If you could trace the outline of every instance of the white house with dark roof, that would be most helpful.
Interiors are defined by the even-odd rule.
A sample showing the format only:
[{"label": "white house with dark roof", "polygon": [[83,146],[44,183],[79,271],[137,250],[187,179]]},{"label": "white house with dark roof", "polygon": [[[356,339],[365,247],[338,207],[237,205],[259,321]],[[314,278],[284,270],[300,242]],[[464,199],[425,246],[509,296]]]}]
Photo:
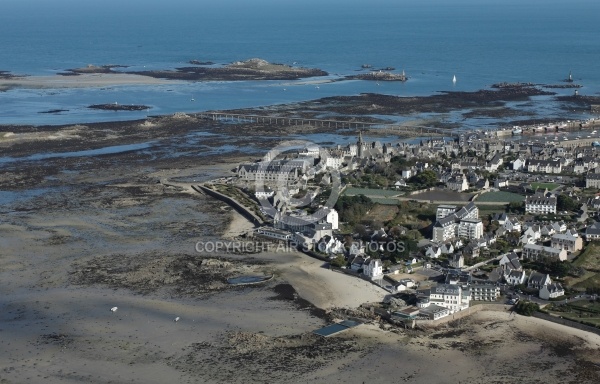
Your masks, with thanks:
[{"label": "white house with dark roof", "polygon": [[464,256],[460,252],[449,257],[449,263],[450,267],[459,269],[463,267],[464,267]]},{"label": "white house with dark roof", "polygon": [[533,271],[535,272],[532,272],[528,279],[527,284],[528,288],[536,289],[540,289],[544,286],[552,283],[552,281],[549,275],[548,274],[544,274],[537,272]]},{"label": "white house with dark roof", "polygon": [[565,250],[570,253],[571,252],[575,252],[581,250],[583,247],[583,242],[581,238],[566,234],[554,234],[551,239],[551,247],[563,250]]},{"label": "white house with dark roof", "polygon": [[455,249],[452,243],[450,242],[449,242],[442,244],[440,247],[441,254],[450,254],[454,253]]},{"label": "white house with dark roof", "polygon": [[351,262],[351,270],[356,271],[361,270],[359,269],[363,268],[365,263],[368,262],[369,258],[368,256],[356,256]]},{"label": "white house with dark roof", "polygon": [[431,288],[429,294],[429,305],[433,304],[448,308],[451,314],[452,313],[469,308],[470,297],[471,297],[469,288],[464,288],[458,285],[450,284],[440,284],[435,287]]},{"label": "white house with dark roof", "polygon": [[506,283],[513,286],[519,285],[524,283],[526,279],[526,273],[523,271],[515,270],[512,270],[506,275],[505,276]]},{"label": "white house with dark roof", "polygon": [[586,176],[586,188],[600,188],[600,173],[588,173]]},{"label": "white house with dark roof", "polygon": [[526,244],[523,248],[523,258],[528,259],[536,260],[540,260],[546,258],[563,261],[567,259],[567,251],[563,249],[558,249],[556,248],[543,246],[535,244]]},{"label": "white house with dark roof", "polygon": [[437,258],[441,256],[441,248],[438,246],[434,244],[432,244],[427,248],[425,252],[425,256],[431,258]]},{"label": "white house with dark roof", "polygon": [[448,189],[459,192],[469,189],[469,187],[467,179],[465,175],[464,174],[460,174],[452,177],[446,182]]},{"label": "white house with dark roof", "polygon": [[586,228],[585,234],[586,240],[591,241],[600,239],[600,222],[596,222]]},{"label": "white house with dark roof", "polygon": [[506,217],[505,221],[501,225],[507,230],[511,232],[516,231],[520,232],[522,228],[521,223],[515,218]]},{"label": "white house with dark roof", "polygon": [[537,214],[541,214],[556,213],[557,198],[554,196],[546,196],[542,193],[537,193],[531,196],[527,196],[525,200],[525,209],[527,213]]},{"label": "white house with dark roof", "polygon": [[379,279],[383,277],[383,266],[380,259],[370,259],[368,263],[364,263],[363,266],[363,274],[372,279]]},{"label": "white house with dark roof", "polygon": [[457,225],[455,221],[456,219],[453,213],[453,215],[440,219],[434,224],[432,240],[435,242],[444,242],[455,237],[456,235],[456,227]]},{"label": "white house with dark roof", "polygon": [[497,153],[498,154],[495,154],[491,160],[486,163],[485,168],[488,172],[493,172],[497,171],[500,166],[501,166],[503,162],[503,158],[501,154]]},{"label": "white house with dark roof", "polygon": [[557,283],[553,283],[545,285],[539,290],[539,296],[541,299],[548,300],[552,298],[556,298],[564,295],[564,289],[560,283],[556,282]]},{"label": "white house with dark roof", "polygon": [[511,252],[503,255],[499,262],[499,265],[505,270],[511,271],[514,270],[518,270],[516,271],[522,270],[522,267],[520,263],[519,258],[517,254],[513,252]]}]

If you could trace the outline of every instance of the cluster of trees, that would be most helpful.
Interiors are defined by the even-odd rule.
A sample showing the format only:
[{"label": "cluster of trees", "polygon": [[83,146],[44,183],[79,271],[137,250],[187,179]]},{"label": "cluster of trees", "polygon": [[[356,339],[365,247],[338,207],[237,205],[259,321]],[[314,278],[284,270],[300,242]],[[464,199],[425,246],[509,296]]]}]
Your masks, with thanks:
[{"label": "cluster of trees", "polygon": [[540,309],[538,304],[533,302],[525,301],[521,301],[516,305],[515,310],[518,314],[526,316],[531,316]]},{"label": "cluster of trees", "polygon": [[543,273],[545,273],[561,278],[568,276],[580,277],[584,275],[587,271],[582,267],[576,266],[569,262],[562,261],[558,260],[551,260],[547,259],[534,263],[536,264],[535,269]]},{"label": "cluster of trees", "polygon": [[438,177],[436,173],[432,170],[425,170],[413,176],[409,180],[410,183],[417,184],[419,187],[426,188],[432,187],[436,185],[440,182]]},{"label": "cluster of trees", "polygon": [[567,195],[562,194],[557,197],[557,210],[560,211],[574,211],[579,209],[580,204],[569,196]]},{"label": "cluster of trees", "polygon": [[363,220],[368,211],[373,208],[374,204],[371,199],[363,195],[358,195],[356,196],[340,196],[335,205],[335,209],[336,209],[342,222],[346,222],[352,224],[358,223]]}]

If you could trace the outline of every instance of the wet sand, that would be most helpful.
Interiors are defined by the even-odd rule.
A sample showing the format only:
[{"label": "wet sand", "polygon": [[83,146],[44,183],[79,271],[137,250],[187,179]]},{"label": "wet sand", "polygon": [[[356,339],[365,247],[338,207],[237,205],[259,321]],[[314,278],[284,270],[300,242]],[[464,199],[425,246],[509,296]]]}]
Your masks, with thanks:
[{"label": "wet sand", "polygon": [[[22,159],[1,163],[0,250],[0,380],[4,383],[88,382],[93,383],[122,382],[145,383],[183,382],[224,383],[359,382],[386,383],[397,380],[416,383],[479,382],[525,383],[565,381],[583,383],[599,382],[599,337],[562,326],[496,312],[485,312],[432,331],[395,329],[377,320],[324,340],[310,333],[349,312],[336,307],[354,308],[366,301],[378,301],[386,294],[368,283],[325,269],[322,262],[294,252],[267,252],[260,254],[196,254],[195,242],[230,238],[250,227],[226,205],[186,188],[184,179],[203,180],[229,175],[235,163],[253,158],[245,153],[211,154],[192,139],[197,132],[240,131],[240,126],[224,127],[201,121],[166,118],[142,122],[117,123],[68,127],[3,127],[17,136],[0,142],[4,156]],[[53,157],[39,161],[27,157],[37,153],[75,151],[113,145],[126,145],[150,141],[156,143],[149,149],[82,157]],[[243,147],[251,140],[251,128],[237,136],[201,136],[201,145],[218,146],[228,141]],[[246,287],[227,286],[226,277],[273,273],[273,281]],[[261,145],[269,146],[287,133],[282,131]],[[305,300],[322,309],[318,311]]]},{"label": "wet sand", "polygon": [[13,88],[42,89],[77,88],[100,87],[125,85],[143,85],[172,84],[175,80],[168,80],[133,74],[108,74],[99,73],[95,74],[83,74],[75,76],[62,76],[58,75],[50,76],[33,76],[6,78],[0,78],[0,90],[5,90]]}]

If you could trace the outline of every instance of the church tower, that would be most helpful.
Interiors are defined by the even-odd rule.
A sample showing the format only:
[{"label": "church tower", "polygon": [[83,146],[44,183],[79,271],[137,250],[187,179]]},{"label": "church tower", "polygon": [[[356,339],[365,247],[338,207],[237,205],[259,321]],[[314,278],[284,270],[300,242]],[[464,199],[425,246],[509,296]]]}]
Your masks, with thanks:
[{"label": "church tower", "polygon": [[362,159],[364,156],[364,146],[365,148],[364,142],[362,136],[362,131],[359,131],[359,133],[357,145],[357,156]]}]

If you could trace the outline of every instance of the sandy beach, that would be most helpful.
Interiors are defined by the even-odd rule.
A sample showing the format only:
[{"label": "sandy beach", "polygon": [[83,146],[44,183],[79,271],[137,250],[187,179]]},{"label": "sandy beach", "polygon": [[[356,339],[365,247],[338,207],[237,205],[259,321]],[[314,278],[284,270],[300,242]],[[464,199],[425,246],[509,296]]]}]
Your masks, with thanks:
[{"label": "sandy beach", "polygon": [[[151,151],[111,153],[100,156],[49,158],[43,161],[25,160],[5,163],[0,170],[0,199],[0,383],[159,383],[170,382],[197,383],[386,383],[397,381],[416,383],[532,383],[543,382],[596,383],[600,381],[600,337],[537,319],[520,317],[504,312],[480,312],[468,318],[428,330],[396,328],[376,319],[327,339],[314,335],[312,331],[360,311],[350,311],[364,303],[381,301],[387,293],[368,282],[329,270],[323,262],[291,250],[241,254],[216,253],[200,254],[195,251],[196,242],[234,239],[252,226],[225,204],[191,190],[189,184],[229,175],[234,163],[249,160],[247,155],[228,158],[199,157],[194,144],[175,137],[185,137],[200,124],[194,120],[189,126],[172,119],[154,121],[157,128],[169,123],[168,140]],[[116,125],[41,130],[43,135],[3,141],[2,150],[10,157],[27,156],[43,150],[79,150],[109,145],[133,143],[151,138],[160,142],[163,129],[149,128],[139,121],[118,127],[119,137],[109,133]],[[231,286],[226,279],[246,275],[274,275],[268,282],[249,286]],[[60,139],[44,138],[48,131]]]},{"label": "sandy beach", "polygon": [[124,85],[145,85],[168,84],[179,81],[160,79],[141,75],[129,74],[108,74],[101,73],[97,74],[84,74],[69,76],[62,76],[58,75],[50,76],[35,76],[17,77],[6,79],[0,79],[0,90],[5,90],[13,88],[40,89],[79,88],[115,86]]}]

